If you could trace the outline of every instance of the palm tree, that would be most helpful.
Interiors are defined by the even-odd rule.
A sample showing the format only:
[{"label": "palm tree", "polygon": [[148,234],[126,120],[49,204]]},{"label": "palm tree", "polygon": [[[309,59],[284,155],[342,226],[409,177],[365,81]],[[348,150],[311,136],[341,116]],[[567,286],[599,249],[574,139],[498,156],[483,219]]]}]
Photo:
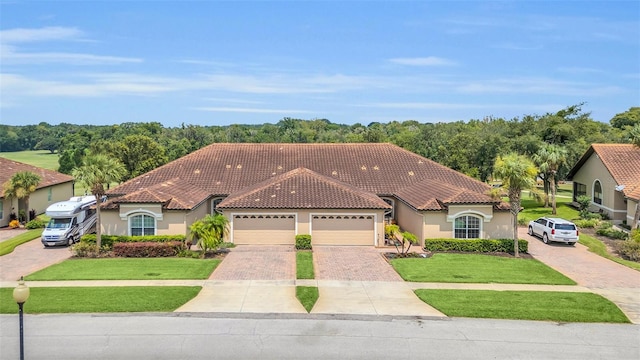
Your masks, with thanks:
[{"label": "palm tree", "polygon": [[[3,185],[4,189],[5,197],[10,198],[25,199],[27,210],[29,209],[29,197],[37,188],[41,180],[41,176],[29,171],[21,171],[16,173]],[[20,209],[18,205],[18,214],[20,214]]]},{"label": "palm tree", "polygon": [[551,193],[552,212],[553,216],[557,214],[556,199],[556,176],[559,168],[567,162],[567,150],[560,146],[553,144],[546,144],[535,154],[533,159],[538,166],[541,172],[544,173],[548,180]]},{"label": "palm tree", "polygon": [[510,204],[510,210],[513,217],[513,229],[514,251],[515,257],[519,257],[518,238],[518,214],[521,208],[521,192],[524,190],[535,190],[536,182],[536,178],[538,170],[532,161],[526,157],[515,153],[512,153],[505,156],[497,158],[494,165],[494,173],[496,177],[502,180],[503,186],[507,190]]},{"label": "palm tree", "polygon": [[110,183],[119,182],[127,173],[123,164],[115,158],[100,154],[87,156],[83,160],[81,166],[73,169],[72,174],[78,183],[85,188],[90,190],[96,199],[96,216],[97,220],[96,231],[96,244],[99,250],[101,246],[101,230],[100,211],[102,199],[106,193],[105,184],[108,186]]},{"label": "palm tree", "polygon": [[217,214],[213,215],[209,214],[203,218],[193,223],[190,227],[191,238],[197,240],[201,249],[202,249],[205,254],[208,250],[213,250],[219,247],[225,237],[228,233],[228,220],[223,214]]}]

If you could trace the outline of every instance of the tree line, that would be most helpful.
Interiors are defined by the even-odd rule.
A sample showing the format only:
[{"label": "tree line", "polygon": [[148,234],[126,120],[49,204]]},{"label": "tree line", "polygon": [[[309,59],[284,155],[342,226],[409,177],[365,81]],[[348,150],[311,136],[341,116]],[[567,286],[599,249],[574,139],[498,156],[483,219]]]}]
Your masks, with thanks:
[{"label": "tree line", "polygon": [[365,125],[358,123],[351,125],[333,123],[326,119],[304,119],[284,118],[274,124],[214,126],[182,125],[178,127],[165,127],[159,123],[126,123],[104,126],[67,124],[51,125],[45,122],[35,125],[18,126],[0,125],[0,151],[47,150],[58,155],[60,172],[68,174],[82,165],[84,156],[103,154],[119,160],[125,167],[124,180],[128,180],[212,143],[226,142],[231,143],[370,143],[389,142],[485,182],[491,180],[495,161],[499,156],[515,153],[534,159],[546,184],[563,180],[570,169],[592,143],[627,143],[640,140],[640,107],[633,107],[616,115],[607,123],[596,121],[578,104],[545,115],[526,115],[521,118],[505,119],[492,117],[445,123],[421,123],[413,120],[384,123],[374,122]]}]

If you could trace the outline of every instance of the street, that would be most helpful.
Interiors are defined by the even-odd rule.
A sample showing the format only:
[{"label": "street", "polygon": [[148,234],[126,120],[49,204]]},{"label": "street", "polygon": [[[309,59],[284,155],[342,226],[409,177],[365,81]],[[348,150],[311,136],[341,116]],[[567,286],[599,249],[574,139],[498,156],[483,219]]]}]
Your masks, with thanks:
[{"label": "street", "polygon": [[[203,359],[405,359],[495,359],[640,359],[640,325],[563,323],[458,318],[448,319],[423,319],[376,316],[355,316],[252,314],[176,313],[170,314],[59,314],[25,316],[25,359]],[[0,359],[17,359],[19,354],[18,331],[18,316],[3,314],[0,318]]]}]

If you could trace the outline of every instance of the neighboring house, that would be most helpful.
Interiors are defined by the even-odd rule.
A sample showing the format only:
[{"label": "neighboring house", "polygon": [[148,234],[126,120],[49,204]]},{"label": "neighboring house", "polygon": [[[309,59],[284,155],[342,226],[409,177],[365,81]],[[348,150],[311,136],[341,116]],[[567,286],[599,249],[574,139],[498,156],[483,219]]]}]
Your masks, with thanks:
[{"label": "neighboring house", "polygon": [[[54,171],[10,160],[0,157],[0,191],[0,227],[4,227],[8,225],[11,212],[14,212],[17,216],[20,210],[24,210],[28,214],[29,210],[35,209],[37,214],[44,213],[47,207],[51,204],[60,201],[67,200],[74,195],[74,181],[73,177]],[[41,180],[36,190],[29,197],[29,209],[27,209],[27,205],[25,199],[5,198],[4,193],[4,183],[11,179],[14,174],[23,171],[30,171],[40,176]]]},{"label": "neighboring house", "polygon": [[630,144],[592,144],[568,174],[568,178],[573,181],[573,198],[575,202],[579,195],[587,195],[592,198],[590,210],[605,214],[616,223],[626,222],[631,225],[636,210],[636,206],[640,200],[640,149]]},{"label": "neighboring house", "polygon": [[187,234],[192,223],[208,214],[220,212],[230,220],[229,241],[239,244],[294,244],[296,234],[311,234],[313,245],[384,245],[384,224],[394,221],[404,230],[414,233],[419,238],[508,238],[512,233],[512,220],[507,204],[490,198],[488,185],[392,144],[224,144],[208,146],[124,183],[108,192],[109,200],[103,205],[102,226],[105,234],[120,235],[161,234]]}]

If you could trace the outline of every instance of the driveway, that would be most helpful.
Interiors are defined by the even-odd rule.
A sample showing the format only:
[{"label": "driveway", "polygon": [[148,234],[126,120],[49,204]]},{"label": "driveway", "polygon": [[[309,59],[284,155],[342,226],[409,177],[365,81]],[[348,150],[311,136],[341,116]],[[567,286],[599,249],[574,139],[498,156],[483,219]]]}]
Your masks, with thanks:
[{"label": "driveway", "polygon": [[241,245],[230,249],[224,260],[216,269],[212,274],[209,279],[214,280],[296,280],[296,254],[294,246],[284,245]]},{"label": "driveway", "polygon": [[580,244],[573,246],[558,243],[544,244],[540,239],[528,235],[526,227],[519,227],[519,238],[529,241],[529,253],[539,260],[574,280],[580,285],[584,286],[616,303],[634,323],[640,323],[640,272],[619,264],[588,251],[588,248]]},{"label": "driveway", "polygon": [[39,237],[15,248],[13,252],[9,254],[0,257],[0,280],[5,281],[17,281],[21,276],[25,276],[36,271],[70,258],[72,254],[68,247],[54,247],[44,248]]},{"label": "driveway", "polygon": [[358,246],[313,246],[314,267],[317,280],[362,281],[391,281],[398,282],[403,281],[401,278],[384,258],[380,251],[372,247]]}]

